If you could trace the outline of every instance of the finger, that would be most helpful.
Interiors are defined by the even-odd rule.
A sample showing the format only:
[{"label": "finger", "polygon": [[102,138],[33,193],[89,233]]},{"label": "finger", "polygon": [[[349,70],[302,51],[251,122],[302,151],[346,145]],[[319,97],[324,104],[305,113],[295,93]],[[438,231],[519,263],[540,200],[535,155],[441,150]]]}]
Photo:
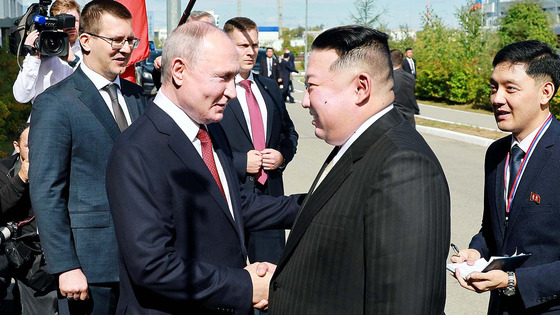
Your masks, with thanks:
[{"label": "finger", "polygon": [[264,277],[266,274],[268,270],[268,266],[267,265],[263,263],[259,263],[257,266],[256,272],[259,277]]},{"label": "finger", "polygon": [[79,299],[83,301],[84,300],[88,299],[89,297],[88,290],[84,290],[86,291],[82,291],[80,295],[79,295],[77,299],[79,298]]},{"label": "finger", "polygon": [[262,300],[257,303],[253,305],[253,307],[259,309],[263,309],[263,308],[268,306],[268,301],[263,299],[264,300]]}]

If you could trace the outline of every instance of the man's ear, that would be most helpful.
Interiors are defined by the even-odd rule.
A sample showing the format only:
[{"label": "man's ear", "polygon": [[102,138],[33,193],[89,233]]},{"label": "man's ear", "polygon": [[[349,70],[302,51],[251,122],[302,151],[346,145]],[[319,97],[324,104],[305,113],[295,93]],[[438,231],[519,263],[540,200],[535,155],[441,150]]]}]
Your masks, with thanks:
[{"label": "man's ear", "polygon": [[85,51],[89,53],[91,50],[91,48],[89,44],[90,42],[90,36],[86,34],[81,34],[79,37],[79,39],[81,46],[83,49]]},{"label": "man's ear", "polygon": [[16,153],[20,153],[20,150],[19,145],[17,141],[13,141],[14,151],[15,149]]},{"label": "man's ear", "polygon": [[541,87],[541,105],[545,105],[549,103],[552,98],[554,94],[555,90],[553,83],[549,81],[546,81]]},{"label": "man's ear", "polygon": [[362,105],[368,102],[370,97],[372,93],[372,78],[369,74],[365,73],[360,73],[355,77],[354,82],[355,94],[356,96],[355,101],[357,105]]},{"label": "man's ear", "polygon": [[173,84],[177,86],[182,86],[185,78],[186,65],[183,59],[179,58],[174,58],[171,63],[171,75]]}]

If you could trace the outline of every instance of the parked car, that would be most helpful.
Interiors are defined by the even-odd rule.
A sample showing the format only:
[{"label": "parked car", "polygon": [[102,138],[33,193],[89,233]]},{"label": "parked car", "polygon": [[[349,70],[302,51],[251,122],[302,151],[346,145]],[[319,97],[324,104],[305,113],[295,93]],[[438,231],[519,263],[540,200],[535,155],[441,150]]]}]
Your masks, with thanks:
[{"label": "parked car", "polygon": [[143,87],[146,95],[149,96],[153,96],[157,93],[157,89],[154,84],[152,76],[152,72],[154,71],[154,65],[153,63],[156,58],[162,54],[162,49],[157,49],[150,52],[150,56],[146,59],[137,63],[136,64],[136,80],[139,85]]}]

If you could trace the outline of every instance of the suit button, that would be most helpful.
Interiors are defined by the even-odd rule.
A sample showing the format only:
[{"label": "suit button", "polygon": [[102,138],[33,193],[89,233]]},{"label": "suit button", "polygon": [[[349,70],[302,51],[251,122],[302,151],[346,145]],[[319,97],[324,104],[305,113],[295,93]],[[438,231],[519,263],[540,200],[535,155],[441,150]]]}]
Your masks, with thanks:
[{"label": "suit button", "polygon": [[275,281],[272,286],[274,291],[275,291],[280,287],[279,283]]},{"label": "suit button", "polygon": [[249,180],[252,182],[254,181],[254,177],[252,176],[248,178],[250,179]]}]

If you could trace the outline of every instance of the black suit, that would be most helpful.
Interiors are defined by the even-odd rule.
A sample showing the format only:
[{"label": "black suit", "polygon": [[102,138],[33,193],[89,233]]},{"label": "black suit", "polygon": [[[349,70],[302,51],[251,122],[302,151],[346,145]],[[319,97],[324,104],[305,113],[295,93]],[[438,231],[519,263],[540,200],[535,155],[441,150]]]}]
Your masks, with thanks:
[{"label": "black suit", "polygon": [[[230,100],[224,113],[224,117],[220,124],[226,132],[233,154],[233,161],[237,175],[247,192],[256,192],[260,194],[267,194],[273,196],[283,196],[284,192],[282,174],[286,166],[293,158],[296,152],[298,135],[290,118],[280,94],[277,83],[262,76],[254,74],[254,80],[263,97],[267,112],[266,138],[265,140],[266,148],[274,149],[280,152],[284,158],[284,164],[272,171],[266,171],[268,177],[265,188],[256,181],[254,174],[247,174],[247,152],[255,149],[242,108],[237,98]],[[283,250],[285,241],[285,230],[275,230],[252,233],[249,239],[249,257],[251,261],[262,261],[277,262]]]},{"label": "black suit", "polygon": [[268,57],[264,56],[259,60],[260,66],[259,71],[259,75],[266,77],[273,80],[276,84],[279,77],[278,70],[278,60],[277,58],[273,56],[272,59],[271,76],[268,76]]},{"label": "black suit", "polygon": [[[308,194],[293,228],[271,283],[269,309],[269,314],[443,314],[446,295],[446,275],[445,268],[450,236],[450,203],[448,186],[442,169],[437,159],[423,138],[408,124],[397,110],[393,109],[378,119],[351,145],[313,193]],[[324,164],[322,171],[336,152],[336,148]]]},{"label": "black suit", "polygon": [[299,197],[286,197],[276,198],[245,193],[241,188],[231,161],[232,155],[223,129],[217,124],[208,125],[213,147],[222,166],[228,184],[234,216],[232,216],[222,192],[192,142],[170,116],[153,102],[148,105],[145,113],[120,136],[109,159],[107,170],[107,188],[119,249],[120,297],[117,309],[117,314],[213,314],[224,313],[247,314],[252,310],[252,285],[249,274],[243,269],[246,265],[247,256],[244,241],[244,230],[255,230],[271,228],[286,228],[291,225],[299,208],[296,202]]},{"label": "black suit", "polygon": [[[491,256],[511,255],[516,251],[520,253],[532,253],[531,257],[519,268],[515,270],[517,282],[517,293],[509,298],[503,296],[496,290],[492,290],[488,314],[560,314],[560,306],[560,230],[558,226],[560,219],[560,153],[560,123],[553,117],[551,124],[536,146],[527,164],[522,176],[511,207],[507,229],[505,225],[504,168],[511,143],[511,135],[496,141],[487,150],[485,161],[484,211],[482,227],[479,233],[473,237],[469,247],[478,250],[487,260]],[[538,203],[530,200],[533,193],[541,197]]]},{"label": "black suit", "polygon": [[415,80],[414,76],[409,73],[405,72],[402,68],[397,68],[399,69],[394,69],[393,74],[395,84],[393,88],[395,95],[395,99],[394,106],[402,112],[405,117],[413,126],[415,125],[414,116],[415,114],[419,114],[419,108],[415,96]]},{"label": "black suit", "polygon": [[412,71],[411,67],[407,58],[404,58],[403,61],[402,65],[402,69],[406,72],[413,75],[415,79],[417,76],[417,63],[415,59],[414,58],[412,59],[414,64],[414,74]]},{"label": "black suit", "polygon": [[284,59],[280,62],[279,67],[279,75],[282,80],[281,85],[282,85],[281,90],[283,99],[289,98],[290,103],[293,103],[294,101],[293,97],[292,97],[289,89],[290,75],[293,71],[299,73],[295,68],[292,62],[288,61]]}]

